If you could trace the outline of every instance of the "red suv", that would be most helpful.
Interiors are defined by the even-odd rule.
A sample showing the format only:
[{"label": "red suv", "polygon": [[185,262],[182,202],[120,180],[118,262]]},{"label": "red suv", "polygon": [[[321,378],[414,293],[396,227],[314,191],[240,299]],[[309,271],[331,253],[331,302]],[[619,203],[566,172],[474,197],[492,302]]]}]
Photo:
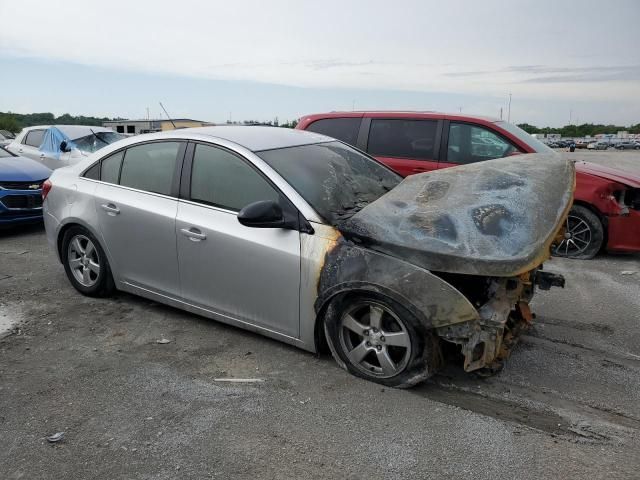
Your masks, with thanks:
[{"label": "red suv", "polygon": [[[462,164],[527,153],[554,153],[551,149],[519,128],[505,121],[482,117],[432,112],[335,112],[305,116],[301,118],[296,128],[320,133],[343,141],[368,153],[404,176]],[[603,248],[612,251],[640,252],[640,176],[586,162],[576,162],[576,187],[573,207],[569,215],[564,242],[556,246],[556,254],[578,258],[592,258]]]}]

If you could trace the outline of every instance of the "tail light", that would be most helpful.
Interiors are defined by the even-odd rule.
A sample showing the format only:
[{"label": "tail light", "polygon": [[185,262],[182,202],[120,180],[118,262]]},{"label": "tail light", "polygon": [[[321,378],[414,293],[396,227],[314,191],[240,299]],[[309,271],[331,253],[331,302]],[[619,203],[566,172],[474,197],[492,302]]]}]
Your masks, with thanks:
[{"label": "tail light", "polygon": [[45,200],[52,187],[52,184],[50,180],[48,179],[43,183],[42,188],[42,197],[43,201]]}]

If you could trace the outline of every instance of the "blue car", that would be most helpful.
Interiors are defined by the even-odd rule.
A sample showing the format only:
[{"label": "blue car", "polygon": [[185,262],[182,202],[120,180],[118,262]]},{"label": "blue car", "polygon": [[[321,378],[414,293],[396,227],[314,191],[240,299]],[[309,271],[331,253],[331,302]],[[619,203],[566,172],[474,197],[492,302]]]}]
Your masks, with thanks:
[{"label": "blue car", "polygon": [[42,184],[51,175],[51,170],[39,163],[28,158],[20,157],[0,148],[0,226],[5,225],[21,223],[37,222],[42,220]]}]

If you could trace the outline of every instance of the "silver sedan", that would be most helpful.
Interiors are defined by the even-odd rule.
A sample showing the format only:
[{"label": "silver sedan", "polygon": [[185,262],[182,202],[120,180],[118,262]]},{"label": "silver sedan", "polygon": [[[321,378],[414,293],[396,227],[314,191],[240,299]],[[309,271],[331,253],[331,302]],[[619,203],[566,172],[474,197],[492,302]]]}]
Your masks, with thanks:
[{"label": "silver sedan", "polygon": [[441,340],[460,345],[466,371],[500,366],[518,330],[527,326],[532,318],[528,305],[536,284],[543,288],[562,284],[562,278],[539,270],[562,228],[571,203],[574,179],[573,165],[555,156],[538,155],[537,160],[513,157],[402,178],[372,158],[339,141],[310,132],[266,127],[205,127],[140,136],[105,147],[77,165],[56,170],[43,189],[46,233],[73,286],[84,295],[106,296],[119,289],[269,336],[314,352],[327,345],[339,364],[354,374],[389,386],[408,387],[430,376],[441,365]]}]

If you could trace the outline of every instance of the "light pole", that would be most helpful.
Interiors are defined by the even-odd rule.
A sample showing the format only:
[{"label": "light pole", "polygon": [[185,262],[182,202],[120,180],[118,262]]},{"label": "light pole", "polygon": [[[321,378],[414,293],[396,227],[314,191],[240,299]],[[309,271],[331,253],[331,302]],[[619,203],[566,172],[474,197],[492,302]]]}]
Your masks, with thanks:
[{"label": "light pole", "polygon": [[512,98],[512,94],[510,92],[509,94],[508,111],[508,120],[506,121],[510,122],[511,103]]}]

